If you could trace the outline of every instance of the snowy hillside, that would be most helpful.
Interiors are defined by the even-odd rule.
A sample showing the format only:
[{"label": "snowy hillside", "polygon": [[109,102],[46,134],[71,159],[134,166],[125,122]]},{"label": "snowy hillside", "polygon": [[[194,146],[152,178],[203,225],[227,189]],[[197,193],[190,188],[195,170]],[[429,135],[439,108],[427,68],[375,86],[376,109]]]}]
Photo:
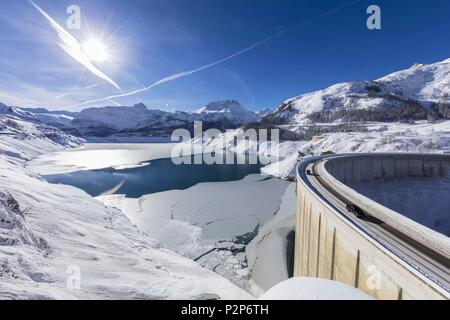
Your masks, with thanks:
[{"label": "snowy hillside", "polygon": [[62,111],[50,111],[44,108],[21,108],[22,110],[33,113],[35,118],[45,124],[48,125],[57,127],[70,125],[77,113],[76,112]]},{"label": "snowy hillside", "polygon": [[66,134],[56,128],[37,123],[26,121],[13,116],[0,115],[0,155],[10,156],[12,160],[28,160],[44,153],[60,150],[69,147],[75,147],[84,142],[83,140]]},{"label": "snowy hillside", "polygon": [[247,294],[223,278],[191,261],[161,247],[159,243],[148,236],[139,232],[120,210],[108,208],[81,190],[69,186],[52,185],[24,167],[25,161],[40,154],[60,150],[66,147],[77,146],[81,141],[57,130],[10,116],[2,115],[0,121],[0,299],[198,299],[213,298],[232,299],[249,298]]},{"label": "snowy hillside", "polygon": [[214,150],[218,152],[225,150],[233,151],[239,154],[252,154],[256,153],[263,157],[277,157],[281,160],[260,169],[265,174],[283,178],[293,177],[295,167],[298,162],[299,154],[306,156],[313,155],[315,156],[330,152],[336,153],[383,152],[440,153],[450,153],[450,120],[431,123],[424,121],[418,121],[414,123],[367,123],[359,130],[339,131],[339,125],[327,126],[329,132],[319,134],[307,140],[270,142],[257,142],[240,140],[235,145],[235,138],[238,134],[237,130],[228,134],[224,134],[219,138],[202,141],[207,150]]},{"label": "snowy hillside", "polygon": [[389,121],[414,120],[435,118],[450,118],[450,58],[444,61],[429,65],[414,65],[409,69],[393,73],[387,76],[374,81],[347,82],[334,85],[323,90],[302,95],[286,101],[278,110],[264,118],[263,122],[280,125],[281,124],[302,125],[321,122],[333,122],[337,120],[346,121]]},{"label": "snowy hillside", "polygon": [[264,108],[256,112],[261,118],[267,115],[272,113],[273,111],[273,109],[268,108]]},{"label": "snowy hillside", "polygon": [[7,106],[4,104],[0,103],[0,115],[9,115],[17,117],[24,120],[39,123],[45,124],[45,125],[57,127],[69,125],[72,121],[75,115],[75,113],[68,112],[64,111],[50,111],[46,109],[40,108],[23,108]]}]

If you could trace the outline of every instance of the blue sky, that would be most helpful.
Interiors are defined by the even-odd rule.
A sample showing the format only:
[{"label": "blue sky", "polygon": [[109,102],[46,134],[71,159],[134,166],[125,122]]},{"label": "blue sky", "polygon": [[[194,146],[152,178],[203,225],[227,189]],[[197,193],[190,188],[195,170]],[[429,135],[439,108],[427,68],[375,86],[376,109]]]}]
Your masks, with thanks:
[{"label": "blue sky", "polygon": [[[87,106],[128,105],[143,102],[150,108],[192,110],[214,100],[237,99],[244,105],[255,110],[266,107],[275,108],[288,98],[344,81],[374,79],[394,71],[406,68],[415,63],[433,63],[450,57],[450,1],[446,0],[364,0],[327,15],[323,14],[352,2],[348,0],[140,0],[34,0],[37,5],[82,43],[91,38],[99,38],[106,45],[109,58],[96,66],[120,86],[123,92],[138,90],[171,75],[199,68],[227,57],[271,36],[289,31],[233,58],[195,73],[158,85],[147,91],[132,95],[77,107],[72,106],[88,101],[119,94],[118,90],[92,73],[60,48],[58,35],[46,19],[26,0],[2,0],[0,14],[0,102],[22,106],[42,106],[51,109],[64,109],[78,110]],[[380,5],[382,12],[382,30],[367,30],[366,25],[366,8],[372,4]],[[79,5],[82,15],[80,31],[66,29],[67,7],[73,4]]]}]

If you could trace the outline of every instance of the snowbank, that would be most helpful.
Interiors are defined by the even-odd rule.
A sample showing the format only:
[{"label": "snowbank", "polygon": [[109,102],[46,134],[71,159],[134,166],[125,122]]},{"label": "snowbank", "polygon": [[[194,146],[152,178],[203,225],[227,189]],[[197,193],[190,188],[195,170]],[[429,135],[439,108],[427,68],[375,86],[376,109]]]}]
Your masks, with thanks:
[{"label": "snowbank", "polygon": [[287,260],[287,237],[291,232],[295,232],[296,214],[296,187],[295,183],[291,183],[282,198],[280,208],[274,218],[260,228],[258,234],[247,247],[246,251],[248,261],[252,292],[257,297],[275,285],[289,278]]},{"label": "snowbank", "polygon": [[277,285],[260,297],[260,300],[373,300],[373,298],[355,288],[339,282],[315,278],[292,278]]}]

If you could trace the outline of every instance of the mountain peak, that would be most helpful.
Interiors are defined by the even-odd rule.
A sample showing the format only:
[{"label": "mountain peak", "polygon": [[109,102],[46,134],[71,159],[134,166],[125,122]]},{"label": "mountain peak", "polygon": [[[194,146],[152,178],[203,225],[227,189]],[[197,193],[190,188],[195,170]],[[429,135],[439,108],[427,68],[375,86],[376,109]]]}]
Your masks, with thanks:
[{"label": "mountain peak", "polygon": [[258,111],[257,110],[257,114],[263,117],[273,112],[273,110],[269,108],[264,108],[262,109]]},{"label": "mountain peak", "polygon": [[148,110],[147,106],[143,103],[138,103],[134,105],[133,108],[142,109]]},{"label": "mountain peak", "polygon": [[221,100],[219,101],[214,101],[199,109],[196,113],[218,112],[236,112],[249,111],[241,105],[237,100]]},{"label": "mountain peak", "polygon": [[2,103],[0,103],[0,113],[7,113],[12,112],[13,108]]},{"label": "mountain peak", "polygon": [[420,119],[426,119],[430,106],[439,101],[447,101],[450,90],[448,85],[450,69],[449,63],[450,59],[432,64],[415,64],[409,69],[398,71],[372,81],[365,81],[343,82],[318,91],[304,94],[288,100],[279,107],[277,111],[267,116],[264,120],[271,123],[303,125],[314,123],[327,123],[339,121],[345,122],[358,121],[400,121]]},{"label": "mountain peak", "polygon": [[426,64],[420,63],[415,63],[410,67],[414,69],[426,66]]}]

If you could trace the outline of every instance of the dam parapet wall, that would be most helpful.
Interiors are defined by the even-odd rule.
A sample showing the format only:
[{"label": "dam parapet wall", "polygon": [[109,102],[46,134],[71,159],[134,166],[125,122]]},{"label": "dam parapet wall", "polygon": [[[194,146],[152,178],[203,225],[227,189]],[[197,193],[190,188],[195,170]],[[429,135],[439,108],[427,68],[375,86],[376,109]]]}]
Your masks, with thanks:
[{"label": "dam parapet wall", "polygon": [[[400,254],[394,252],[386,247],[383,239],[376,239],[368,233],[353,220],[342,214],[345,206],[339,208],[328,200],[329,195],[320,193],[309,181],[309,177],[316,177],[333,187],[333,191],[377,214],[395,228],[410,235],[424,246],[432,248],[441,254],[448,257],[449,251],[449,238],[443,235],[430,233],[428,229],[362,196],[347,186],[353,182],[368,182],[374,180],[449,177],[450,171],[450,156],[444,155],[377,154],[374,155],[364,154],[360,155],[338,155],[307,161],[299,165],[297,172],[297,204],[294,276],[315,277],[339,281],[355,287],[378,299],[400,300],[415,299],[450,299],[450,294],[447,286],[437,282]],[[313,170],[313,165],[317,167],[317,171]]]},{"label": "dam parapet wall", "polygon": [[450,177],[450,155],[403,154],[383,154],[378,155],[355,155],[347,157],[339,157],[331,159],[327,162],[325,167],[328,173],[329,173],[338,180],[345,184],[352,182],[370,182],[374,180],[388,180],[418,178],[446,178]]}]

